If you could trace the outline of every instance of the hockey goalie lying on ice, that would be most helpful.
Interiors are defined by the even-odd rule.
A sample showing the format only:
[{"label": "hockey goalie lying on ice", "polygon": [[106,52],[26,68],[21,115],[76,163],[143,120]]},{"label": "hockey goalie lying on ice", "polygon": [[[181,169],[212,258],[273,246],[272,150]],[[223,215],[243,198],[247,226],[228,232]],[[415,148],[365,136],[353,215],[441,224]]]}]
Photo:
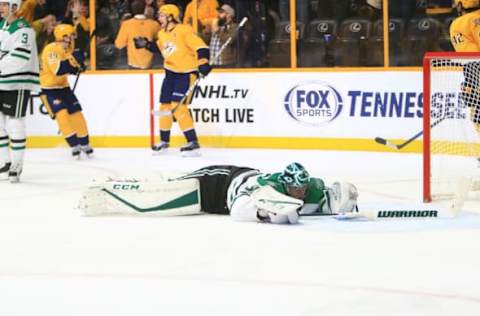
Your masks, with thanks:
[{"label": "hockey goalie lying on ice", "polygon": [[91,185],[82,195],[79,207],[83,215],[90,216],[112,214],[188,215],[201,213],[230,214],[235,221],[255,221],[279,224],[296,224],[300,215],[310,214],[332,214],[356,212],[358,193],[356,187],[349,183],[334,183],[331,187],[327,187],[322,179],[312,177],[300,163],[291,163],[281,172],[270,174],[261,173],[255,169],[230,165],[209,166],[179,177],[167,178],[160,181],[118,180],[108,180],[102,183]]}]

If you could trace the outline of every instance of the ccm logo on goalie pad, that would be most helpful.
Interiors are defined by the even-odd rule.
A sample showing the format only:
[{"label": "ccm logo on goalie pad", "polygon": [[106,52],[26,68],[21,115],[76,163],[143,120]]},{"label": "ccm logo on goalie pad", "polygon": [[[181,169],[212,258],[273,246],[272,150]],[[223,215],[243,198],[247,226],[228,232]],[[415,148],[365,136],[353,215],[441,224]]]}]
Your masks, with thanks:
[{"label": "ccm logo on goalie pad", "polygon": [[82,194],[82,198],[79,204],[79,208],[83,215],[90,216],[110,214],[144,214],[167,215],[180,215],[197,214],[201,212],[199,186],[197,178],[177,181],[162,181],[158,182],[140,181],[136,183],[131,183],[124,181],[109,181],[90,187]]}]

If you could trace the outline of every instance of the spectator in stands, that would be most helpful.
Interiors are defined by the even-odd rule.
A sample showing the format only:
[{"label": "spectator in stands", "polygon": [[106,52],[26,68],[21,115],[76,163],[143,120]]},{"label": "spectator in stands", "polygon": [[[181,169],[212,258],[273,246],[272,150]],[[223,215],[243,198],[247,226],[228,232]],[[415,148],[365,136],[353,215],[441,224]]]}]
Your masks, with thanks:
[{"label": "spectator in stands", "polygon": [[157,14],[155,14],[158,10],[157,6],[156,5],[156,1],[154,0],[145,0],[145,8],[144,15],[145,15],[147,19],[156,20],[155,15]]},{"label": "spectator in stands", "polygon": [[[217,0],[197,0],[197,16],[199,24],[199,33],[207,34],[211,33],[212,23],[217,17],[217,12],[218,4]],[[191,1],[187,6],[184,13],[183,23],[193,25],[194,9],[194,3]]]},{"label": "spectator in stands", "polygon": [[[97,3],[97,14],[96,18],[97,42],[100,30],[99,32],[99,27],[101,28],[108,24],[111,28],[111,32],[112,43],[118,32],[120,25],[120,20],[122,15],[127,11],[129,11],[120,1],[116,0],[102,0]],[[98,25],[102,22],[102,26]],[[106,32],[102,35],[105,36]],[[103,21],[105,19],[109,19],[107,20]],[[101,17],[98,16],[101,15]]]},{"label": "spectator in stands", "polygon": [[118,30],[114,28],[114,21],[117,26],[119,22],[119,16],[118,12],[113,13],[110,6],[118,1],[104,1],[100,3],[98,8],[97,6],[95,34],[96,43],[96,65],[97,69],[111,69],[117,59],[116,55],[118,53],[113,43]]},{"label": "spectator in stands", "polygon": [[[307,0],[296,0],[296,20],[305,24],[308,23],[308,11],[309,1]],[[282,21],[286,21],[290,20],[290,11],[289,0],[279,0],[278,4],[279,8],[280,17]]]},{"label": "spectator in stands", "polygon": [[122,23],[118,34],[115,43],[116,48],[121,49],[125,47],[127,48],[127,54],[128,64],[131,69],[146,69],[151,68],[153,56],[151,51],[144,49],[137,49],[134,44],[134,37],[142,37],[146,38],[150,41],[155,41],[157,33],[160,29],[160,25],[156,21],[146,18],[144,14],[145,8],[145,2],[142,0],[136,0],[132,3],[131,7],[134,17]]},{"label": "spectator in stands", "polygon": [[48,14],[52,14],[55,15],[55,16],[58,21],[62,21],[66,18],[66,14],[69,10],[68,8],[70,5],[71,1],[63,0],[46,0],[46,9]]},{"label": "spectator in stands", "polygon": [[17,14],[18,16],[23,18],[30,23],[33,23],[36,17],[35,16],[35,11],[37,6],[41,6],[45,5],[46,1],[47,0],[26,0],[22,2]]},{"label": "spectator in stands", "polygon": [[57,23],[56,19],[54,15],[48,15],[41,19],[35,20],[32,24],[32,26],[36,32],[36,36],[37,48],[40,55],[45,46],[50,43],[54,41],[53,31]]},{"label": "spectator in stands", "polygon": [[242,1],[237,1],[236,4],[237,20],[241,20],[242,18],[247,16],[249,18],[248,22],[242,30],[240,30],[239,39],[241,49],[238,53],[243,66],[248,67],[264,67],[267,63],[267,45],[272,33],[268,31],[267,22],[267,10],[266,1],[254,0],[244,0]]},{"label": "spectator in stands", "polygon": [[70,0],[64,18],[63,23],[67,23],[72,24],[75,28],[76,32],[75,47],[85,54],[85,55],[89,55],[90,32],[88,0]]},{"label": "spectator in stands", "polygon": [[378,19],[382,17],[382,0],[366,0],[366,3],[362,5],[358,8],[357,13],[358,17],[367,19],[373,21]]},{"label": "spectator in stands", "polygon": [[[230,5],[224,4],[218,10],[218,19],[214,20],[212,27],[212,34],[209,42],[211,58],[213,58],[218,55],[217,60],[211,60],[211,65],[214,65],[218,67],[230,68],[235,67],[237,59],[237,48],[235,38],[233,38],[237,25],[234,21],[235,11]],[[221,48],[230,37],[233,37],[230,43],[219,56],[218,54]]]},{"label": "spectator in stands", "polygon": [[442,20],[446,18],[454,16],[455,12],[452,5],[452,0],[428,0],[427,2],[426,13],[429,16],[438,19],[438,20]]}]

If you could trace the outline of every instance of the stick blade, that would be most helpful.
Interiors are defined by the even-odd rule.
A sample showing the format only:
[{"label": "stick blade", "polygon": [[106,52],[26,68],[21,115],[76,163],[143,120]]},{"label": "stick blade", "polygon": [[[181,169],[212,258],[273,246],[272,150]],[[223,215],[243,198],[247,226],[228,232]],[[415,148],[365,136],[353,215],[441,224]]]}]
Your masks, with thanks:
[{"label": "stick blade", "polygon": [[389,141],[385,139],[380,137],[376,137],[375,140],[375,142],[380,143],[378,144],[384,145],[393,149],[398,150],[402,148],[404,146],[395,145],[397,144],[392,143]]},{"label": "stick blade", "polygon": [[380,137],[376,137],[375,140],[375,142],[380,143],[378,144],[386,145],[387,143],[386,139]]}]

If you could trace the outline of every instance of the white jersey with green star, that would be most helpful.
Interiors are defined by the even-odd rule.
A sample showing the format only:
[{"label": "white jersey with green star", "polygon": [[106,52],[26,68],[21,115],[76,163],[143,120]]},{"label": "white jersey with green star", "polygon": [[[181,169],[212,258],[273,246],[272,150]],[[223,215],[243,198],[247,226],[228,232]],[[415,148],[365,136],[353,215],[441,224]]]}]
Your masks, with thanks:
[{"label": "white jersey with green star", "polygon": [[38,53],[36,43],[36,33],[24,19],[19,18],[8,24],[5,18],[0,21],[0,90],[5,90],[9,91],[16,90],[29,90],[35,92],[40,91],[39,74],[39,68]]}]

